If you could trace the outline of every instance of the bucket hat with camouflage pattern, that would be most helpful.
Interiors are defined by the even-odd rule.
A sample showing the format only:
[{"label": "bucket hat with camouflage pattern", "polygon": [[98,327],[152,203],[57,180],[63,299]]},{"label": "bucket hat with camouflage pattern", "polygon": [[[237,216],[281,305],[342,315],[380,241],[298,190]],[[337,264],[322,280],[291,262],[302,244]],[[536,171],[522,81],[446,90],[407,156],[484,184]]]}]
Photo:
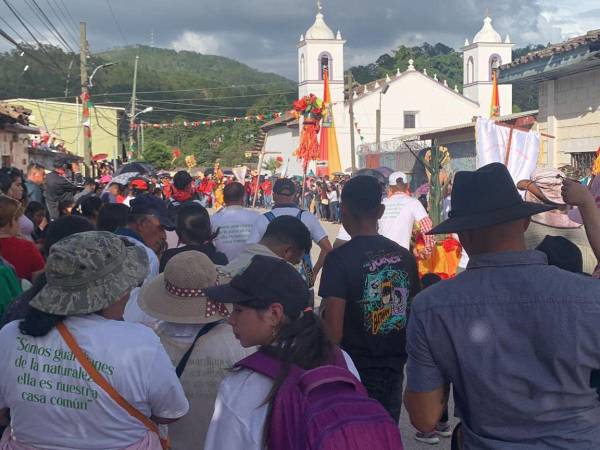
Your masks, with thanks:
[{"label": "bucket hat with camouflage pattern", "polygon": [[119,300],[121,296],[131,288],[139,286],[148,274],[149,260],[142,247],[135,246],[127,246],[123,240],[112,233],[100,231],[91,231],[75,234],[63,239],[52,246],[45,269],[47,284],[32,300],[30,305],[43,312],[59,315],[69,315],[86,314],[101,311]]}]

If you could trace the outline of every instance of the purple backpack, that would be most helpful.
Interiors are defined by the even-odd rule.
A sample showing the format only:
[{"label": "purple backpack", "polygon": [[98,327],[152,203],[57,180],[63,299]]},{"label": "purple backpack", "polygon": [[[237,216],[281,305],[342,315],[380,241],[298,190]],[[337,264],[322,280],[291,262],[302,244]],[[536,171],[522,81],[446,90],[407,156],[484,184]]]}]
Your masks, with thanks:
[{"label": "purple backpack", "polygon": [[[366,390],[347,368],[342,353],[338,349],[334,364],[323,366],[310,370],[304,370],[297,366],[292,366],[288,376],[279,389],[274,401],[270,426],[269,450],[403,450],[399,429],[397,425],[385,409],[375,400],[368,397]],[[237,366],[250,369],[274,380],[280,372],[284,364],[260,351],[238,362]]]}]

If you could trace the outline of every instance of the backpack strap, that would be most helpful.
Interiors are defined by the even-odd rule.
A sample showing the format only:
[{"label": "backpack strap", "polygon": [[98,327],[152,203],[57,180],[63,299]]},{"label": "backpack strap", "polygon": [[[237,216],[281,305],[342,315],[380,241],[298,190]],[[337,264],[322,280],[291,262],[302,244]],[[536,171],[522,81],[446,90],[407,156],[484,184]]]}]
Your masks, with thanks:
[{"label": "backpack strap", "polygon": [[79,363],[95,383],[106,392],[106,394],[131,416],[138,420],[149,430],[159,436],[162,448],[167,450],[171,447],[168,439],[161,439],[158,425],[128,402],[95,368],[87,356],[78,344],[74,337],[62,321],[56,327],[64,341],[72,352]]},{"label": "backpack strap", "polygon": [[302,215],[304,211],[305,210],[300,209],[296,216],[297,219],[300,220],[301,220]]},{"label": "backpack strap", "polygon": [[269,223],[273,221],[276,217],[273,213],[274,212],[269,211],[265,213],[264,214],[264,215],[267,219]]},{"label": "backpack strap", "polygon": [[243,359],[234,365],[234,366],[248,369],[254,371],[272,379],[276,378],[280,372],[283,365],[281,361],[271,357],[259,350],[253,354]]},{"label": "backpack strap", "polygon": [[352,387],[357,391],[362,392],[358,381],[348,369],[336,366],[322,366],[306,372],[299,379],[298,384],[303,393],[307,395],[313,390],[321,386],[332,383],[343,383]]},{"label": "backpack strap", "polygon": [[176,368],[176,373],[178,378],[182,378],[181,377],[190,357],[192,353],[196,343],[200,338],[208,333],[219,324],[223,323],[223,321],[215,321],[217,322],[212,322],[205,325],[200,329],[190,347],[183,356],[178,364]]}]

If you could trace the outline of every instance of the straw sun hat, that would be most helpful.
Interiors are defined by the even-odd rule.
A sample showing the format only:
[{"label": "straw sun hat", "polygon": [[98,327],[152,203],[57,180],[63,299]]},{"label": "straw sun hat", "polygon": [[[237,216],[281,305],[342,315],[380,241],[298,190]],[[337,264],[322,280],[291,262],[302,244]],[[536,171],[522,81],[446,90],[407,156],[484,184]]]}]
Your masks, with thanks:
[{"label": "straw sun hat", "polygon": [[139,298],[139,306],[148,314],[158,319],[174,323],[187,324],[202,324],[214,322],[229,317],[229,311],[226,305],[208,300],[203,291],[205,288],[214,286],[223,282],[223,275],[219,274],[215,266],[205,254],[197,251],[184,251],[173,257],[166,266],[165,271],[149,283],[143,288]]}]

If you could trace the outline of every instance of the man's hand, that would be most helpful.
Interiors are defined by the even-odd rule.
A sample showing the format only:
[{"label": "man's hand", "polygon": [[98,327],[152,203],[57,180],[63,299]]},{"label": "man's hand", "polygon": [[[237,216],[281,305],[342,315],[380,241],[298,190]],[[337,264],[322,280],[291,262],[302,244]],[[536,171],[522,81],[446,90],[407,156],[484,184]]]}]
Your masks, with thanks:
[{"label": "man's hand", "polygon": [[595,200],[592,194],[588,188],[580,183],[569,179],[563,179],[562,193],[563,199],[569,205],[581,207],[595,207]]}]

